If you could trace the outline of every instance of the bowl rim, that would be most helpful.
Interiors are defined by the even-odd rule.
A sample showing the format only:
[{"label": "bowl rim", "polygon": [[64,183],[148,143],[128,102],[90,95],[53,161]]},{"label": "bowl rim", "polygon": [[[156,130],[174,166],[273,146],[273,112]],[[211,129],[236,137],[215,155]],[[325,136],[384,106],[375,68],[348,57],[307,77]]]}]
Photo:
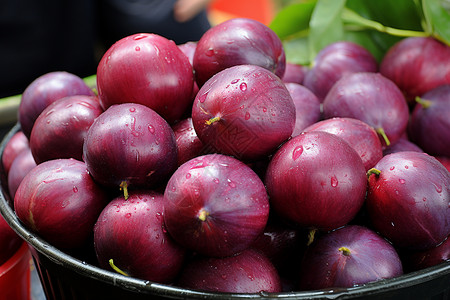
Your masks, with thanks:
[{"label": "bowl rim", "polygon": [[[71,256],[48,243],[36,234],[25,228],[6,199],[3,188],[0,188],[0,212],[10,226],[30,246],[53,262],[81,275],[107,283],[130,291],[153,295],[165,296],[176,299],[225,299],[252,299],[271,298],[304,299],[330,299],[345,298],[355,296],[372,295],[386,292],[395,289],[406,288],[444,276],[450,274],[450,261],[444,262],[438,265],[407,273],[394,278],[384,279],[349,288],[332,288],[319,290],[272,293],[263,292],[250,294],[242,293],[224,293],[197,291],[125,276],[90,264]],[[20,130],[20,124],[16,123],[3,139],[0,145],[0,158],[2,154],[6,144],[16,132]]]}]

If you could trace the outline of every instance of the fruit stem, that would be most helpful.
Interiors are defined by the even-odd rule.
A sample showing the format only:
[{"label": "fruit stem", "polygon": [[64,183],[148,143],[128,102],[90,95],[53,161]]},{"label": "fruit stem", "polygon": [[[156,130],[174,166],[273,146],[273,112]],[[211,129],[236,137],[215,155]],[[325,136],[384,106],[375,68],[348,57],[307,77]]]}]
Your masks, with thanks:
[{"label": "fruit stem", "polygon": [[422,99],[421,97],[417,96],[415,99],[416,103],[420,104],[425,109],[430,107],[432,103],[431,102],[430,100]]},{"label": "fruit stem", "polygon": [[366,172],[368,179],[372,174],[376,174],[374,175],[379,176],[381,173],[381,171],[375,168],[372,168],[368,170],[367,173]]},{"label": "fruit stem", "polygon": [[128,191],[128,186],[126,181],[122,181],[120,185],[120,189],[123,190],[125,200],[127,200],[129,196]]},{"label": "fruit stem", "polygon": [[202,221],[205,221],[207,217],[209,214],[206,210],[202,209],[198,214],[198,218]]},{"label": "fruit stem", "polygon": [[376,132],[381,135],[387,147],[388,146],[390,145],[390,142],[383,128],[380,127],[376,129]]},{"label": "fruit stem", "polygon": [[344,247],[340,247],[338,250],[341,252],[342,252],[342,254],[346,256],[350,256],[351,252],[349,248],[348,250],[348,248],[343,246]]},{"label": "fruit stem", "polygon": [[310,229],[308,235],[307,246],[309,246],[313,243],[317,229]]},{"label": "fruit stem", "polygon": [[206,125],[210,125],[220,120],[221,119],[220,116],[216,116],[210,119],[205,122]]},{"label": "fruit stem", "polygon": [[123,271],[114,264],[113,259],[110,259],[109,261],[109,265],[111,266],[113,270],[120,274],[126,276],[130,276],[125,272]]},{"label": "fruit stem", "polygon": [[426,37],[431,35],[424,31],[407,30],[389,27],[382,24],[378,22],[365,18],[354,11],[350,9],[346,8],[343,11],[341,16],[344,22],[361,27],[362,29],[367,28],[388,34],[393,36],[404,37]]}]

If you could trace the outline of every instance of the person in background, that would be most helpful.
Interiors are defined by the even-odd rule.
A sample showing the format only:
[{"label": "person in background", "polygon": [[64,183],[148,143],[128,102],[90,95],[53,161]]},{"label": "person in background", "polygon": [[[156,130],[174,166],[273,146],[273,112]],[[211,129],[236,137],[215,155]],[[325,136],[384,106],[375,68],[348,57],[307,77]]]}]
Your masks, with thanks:
[{"label": "person in background", "polygon": [[161,35],[172,40],[177,44],[181,44],[191,41],[198,41],[203,34],[211,27],[207,14],[207,7],[212,0],[121,0],[98,0],[98,18],[97,18],[99,33],[103,47],[107,49],[115,42],[120,39],[131,34],[143,32],[154,33]]},{"label": "person in background", "polygon": [[66,71],[84,77],[95,74],[98,62],[104,51],[117,40],[128,35],[139,32],[156,33],[173,40],[178,44],[198,40],[205,31],[211,27],[207,15],[207,7],[211,0],[80,0],[73,1],[65,0],[15,0],[13,1],[1,1],[0,8],[0,98],[20,94],[35,78],[52,71]]}]

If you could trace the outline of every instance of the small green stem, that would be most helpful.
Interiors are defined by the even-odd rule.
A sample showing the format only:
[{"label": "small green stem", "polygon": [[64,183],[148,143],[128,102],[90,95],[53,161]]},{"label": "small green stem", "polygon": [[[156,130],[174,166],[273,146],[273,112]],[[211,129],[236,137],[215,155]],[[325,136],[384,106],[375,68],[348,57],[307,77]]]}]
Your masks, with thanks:
[{"label": "small green stem", "polygon": [[128,186],[126,181],[122,181],[120,185],[120,189],[123,190],[125,200],[127,200],[129,196],[128,191]]},{"label": "small green stem", "polygon": [[206,210],[202,209],[198,214],[198,216],[199,220],[204,221],[205,221],[207,217],[209,214]]},{"label": "small green stem", "polygon": [[220,120],[220,116],[215,116],[217,117],[214,117],[210,119],[205,122],[206,125],[210,125]]},{"label": "small green stem", "polygon": [[381,135],[387,147],[388,146],[390,145],[390,142],[383,128],[381,127],[380,127],[376,129],[376,132]]},{"label": "small green stem", "polygon": [[422,99],[421,97],[417,96],[415,99],[415,101],[421,105],[422,105],[423,108],[426,109],[430,107],[432,103],[430,100]]},{"label": "small green stem", "polygon": [[120,274],[126,276],[130,276],[125,272],[123,271],[114,264],[113,259],[110,259],[109,262],[109,264],[113,270]]},{"label": "small green stem", "polygon": [[317,229],[311,229],[308,234],[307,246],[309,246],[313,243]]},{"label": "small green stem", "polygon": [[342,251],[342,254],[346,256],[350,256],[351,252],[351,250],[349,248],[345,247],[341,247],[338,249],[341,253]]},{"label": "small green stem", "polygon": [[366,172],[368,179],[372,174],[376,174],[374,175],[379,176],[381,173],[381,171],[375,168],[372,168],[368,170],[367,173]]}]

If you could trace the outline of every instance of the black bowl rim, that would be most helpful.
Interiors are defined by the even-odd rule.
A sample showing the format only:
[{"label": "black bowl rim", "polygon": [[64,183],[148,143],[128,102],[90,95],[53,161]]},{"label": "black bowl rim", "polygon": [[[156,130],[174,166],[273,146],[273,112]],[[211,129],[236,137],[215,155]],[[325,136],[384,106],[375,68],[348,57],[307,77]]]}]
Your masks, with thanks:
[{"label": "black bowl rim", "polygon": [[[148,281],[126,276],[94,266],[71,256],[51,245],[34,233],[25,228],[7,201],[3,189],[0,191],[0,212],[7,222],[16,232],[20,236],[33,248],[53,262],[81,275],[113,285],[130,291],[176,299],[250,299],[273,298],[300,299],[328,299],[349,298],[356,296],[379,294],[401,288],[406,288],[450,274],[450,261],[421,270],[412,272],[393,278],[381,280],[349,288],[338,288],[308,291],[277,293],[268,293],[264,292],[251,294],[239,293],[221,293],[197,291]],[[16,132],[20,130],[20,124],[16,123],[3,139],[0,145],[0,158],[7,143]]]}]

